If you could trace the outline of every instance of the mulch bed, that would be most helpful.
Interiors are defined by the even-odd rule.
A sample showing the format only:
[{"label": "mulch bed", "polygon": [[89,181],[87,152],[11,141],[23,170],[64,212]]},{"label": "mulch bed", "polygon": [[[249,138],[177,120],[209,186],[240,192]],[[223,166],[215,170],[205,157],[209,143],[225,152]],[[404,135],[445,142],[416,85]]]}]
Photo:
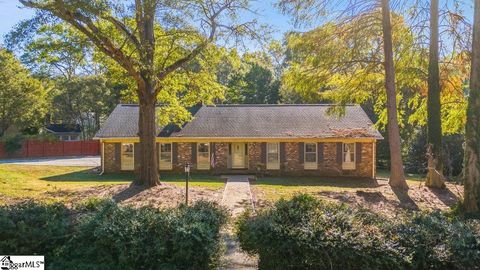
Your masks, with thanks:
[{"label": "mulch bed", "polygon": [[[146,188],[139,186],[126,184],[118,185],[108,185],[95,187],[91,187],[74,191],[63,191],[49,192],[48,196],[53,198],[57,196],[62,197],[68,195],[70,203],[82,202],[90,198],[111,198],[117,202],[125,205],[129,205],[137,207],[146,206],[151,206],[160,208],[173,207],[185,202],[185,189],[171,184],[162,183],[161,185],[150,188]],[[219,203],[221,201],[223,189],[214,189],[202,187],[189,187],[189,203],[201,200],[210,201]]]}]

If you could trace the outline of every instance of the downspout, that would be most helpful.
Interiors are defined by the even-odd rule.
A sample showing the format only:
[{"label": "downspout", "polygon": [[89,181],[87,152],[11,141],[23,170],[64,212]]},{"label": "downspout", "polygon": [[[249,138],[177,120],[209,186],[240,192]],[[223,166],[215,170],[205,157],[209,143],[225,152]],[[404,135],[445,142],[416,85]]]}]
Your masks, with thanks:
[{"label": "downspout", "polygon": [[372,165],[372,177],[375,181],[376,179],[376,140],[374,140],[372,144],[372,158],[373,156]]},{"label": "downspout", "polygon": [[100,139],[101,145],[101,171],[99,175],[103,175],[104,173],[104,142],[101,140]]}]

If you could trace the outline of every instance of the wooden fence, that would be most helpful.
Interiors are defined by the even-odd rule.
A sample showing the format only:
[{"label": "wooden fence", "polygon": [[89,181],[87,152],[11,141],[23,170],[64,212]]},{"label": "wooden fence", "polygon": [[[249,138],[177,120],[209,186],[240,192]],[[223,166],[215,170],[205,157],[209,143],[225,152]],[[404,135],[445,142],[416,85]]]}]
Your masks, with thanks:
[{"label": "wooden fence", "polygon": [[21,149],[20,149],[14,153],[6,153],[3,143],[0,143],[0,158],[22,158],[45,157],[77,156],[100,155],[100,142],[95,140],[83,141],[59,141],[53,142],[32,140],[28,140],[23,142]]}]

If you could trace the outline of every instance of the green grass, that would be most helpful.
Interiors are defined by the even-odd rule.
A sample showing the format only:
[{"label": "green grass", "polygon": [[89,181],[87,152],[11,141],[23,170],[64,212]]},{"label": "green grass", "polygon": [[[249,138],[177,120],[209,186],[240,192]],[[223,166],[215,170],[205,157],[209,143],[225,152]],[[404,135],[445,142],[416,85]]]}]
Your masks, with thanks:
[{"label": "green grass", "polygon": [[[405,173],[405,177],[407,178],[407,181],[423,181],[425,180],[425,176],[424,175],[416,174]],[[377,170],[377,177],[382,178],[389,178],[390,176],[390,171],[386,170]]]},{"label": "green grass", "polygon": [[[253,184],[254,189],[260,194],[257,196],[264,200],[273,201],[283,198],[289,198],[298,193],[306,193],[316,195],[325,192],[338,192],[347,191],[354,192],[358,190],[363,190],[367,188],[374,188],[379,187],[375,181],[367,179],[344,178],[324,177],[264,177],[256,180]],[[407,176],[407,184],[412,185],[419,184],[419,181],[424,180],[418,175],[413,176]],[[382,170],[380,177],[388,177],[389,173]]]},{"label": "green grass", "polygon": [[[135,176],[131,173],[122,173],[98,175],[92,172],[90,167],[75,167],[41,166],[16,165],[1,164],[0,167],[0,194],[8,198],[19,199],[32,198],[30,199],[48,200],[48,192],[66,191],[70,192],[85,188],[103,185],[110,185],[127,184],[132,182]],[[220,177],[204,175],[193,175],[189,185],[193,187],[197,186],[215,188],[215,189],[223,187],[224,182]],[[161,174],[161,181],[184,187],[184,175],[166,174]],[[60,200],[65,199],[69,198],[60,198]]]}]

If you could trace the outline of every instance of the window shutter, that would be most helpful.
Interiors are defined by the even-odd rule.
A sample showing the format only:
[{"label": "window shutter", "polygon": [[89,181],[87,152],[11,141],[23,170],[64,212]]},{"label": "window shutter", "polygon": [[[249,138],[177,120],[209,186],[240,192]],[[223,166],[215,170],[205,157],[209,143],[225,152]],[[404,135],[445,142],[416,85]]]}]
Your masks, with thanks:
[{"label": "window shutter", "polygon": [[173,165],[177,164],[178,162],[178,155],[177,157],[178,149],[178,144],[176,143],[172,143],[172,161]]},{"label": "window shutter", "polygon": [[140,144],[138,143],[134,143],[134,169],[136,169],[140,167]]},{"label": "window shutter", "polygon": [[216,146],[214,142],[210,143],[210,156],[214,155],[212,156],[216,157],[216,153],[215,151],[216,147],[215,149]]},{"label": "window shutter", "polygon": [[318,162],[319,163],[323,163],[324,159],[324,144],[322,143],[317,143],[317,152],[318,158],[317,156]]},{"label": "window shutter", "polygon": [[285,143],[283,142],[281,142],[279,148],[280,146],[279,152],[280,150],[280,161],[281,163],[285,163],[286,161]]},{"label": "window shutter", "polygon": [[192,165],[195,164],[196,164],[197,160],[197,143],[191,143],[191,150],[192,154],[191,161]]},{"label": "window shutter", "polygon": [[249,157],[248,156],[248,143],[245,143],[245,156]]},{"label": "window shutter", "polygon": [[359,164],[361,162],[362,152],[362,144],[361,142],[357,142],[355,146],[356,164]]},{"label": "window shutter", "polygon": [[267,143],[263,142],[261,144],[261,162],[265,164],[267,163]]},{"label": "window shutter", "polygon": [[156,151],[157,161],[159,165],[160,163],[160,143],[156,143]]},{"label": "window shutter", "polygon": [[304,162],[304,143],[302,142],[301,141],[298,145],[299,149],[298,150],[299,156],[299,160],[300,164],[303,164]]},{"label": "window shutter", "polygon": [[232,152],[232,148],[231,150],[232,147],[232,145],[230,142],[228,145],[228,153],[230,156]]},{"label": "window shutter", "polygon": [[120,166],[121,158],[121,143],[115,143],[115,159],[116,163]]},{"label": "window shutter", "polygon": [[339,142],[335,145],[337,145],[337,151],[336,160],[338,165],[342,165],[343,159],[342,155],[343,153],[343,143]]}]

